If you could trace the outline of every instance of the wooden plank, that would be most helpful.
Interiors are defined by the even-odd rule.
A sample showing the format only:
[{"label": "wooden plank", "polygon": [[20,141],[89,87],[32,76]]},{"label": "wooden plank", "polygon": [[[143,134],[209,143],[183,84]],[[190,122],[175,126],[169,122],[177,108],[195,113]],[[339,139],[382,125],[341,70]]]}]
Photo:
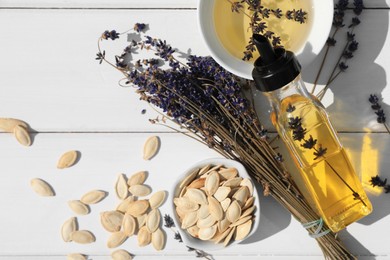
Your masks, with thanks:
[{"label": "wooden plank", "polygon": [[[33,146],[28,148],[20,146],[10,134],[0,134],[0,157],[2,161],[0,171],[4,177],[0,183],[2,212],[0,216],[0,254],[3,258],[10,257],[36,259],[42,256],[62,256],[72,252],[79,252],[99,256],[109,255],[109,251],[105,245],[108,234],[99,224],[99,212],[115,208],[119,201],[114,194],[113,187],[117,174],[122,172],[129,175],[140,170],[146,170],[150,173],[146,182],[154,191],[163,190],[170,190],[173,183],[185,169],[197,161],[218,156],[215,152],[181,135],[175,134],[160,134],[161,148],[156,157],[150,161],[143,161],[141,153],[143,143],[150,134],[38,134],[35,138]],[[308,237],[306,231],[282,208],[271,198],[261,196],[261,213],[259,230],[254,237],[238,246],[215,252],[217,259],[222,259],[226,256],[267,256],[271,259],[286,259],[291,256],[319,257],[321,253],[314,240]],[[384,196],[375,197],[370,195],[376,210],[368,217],[349,227],[347,232],[340,232],[339,236],[355,254],[390,256],[390,252],[387,246],[387,229],[382,228],[390,224],[390,208]],[[389,172],[381,169],[389,169],[390,141],[387,134],[342,134],[342,140],[351,152],[355,166],[368,160],[368,169],[381,171],[381,176],[389,178]],[[108,197],[98,204],[91,206],[91,214],[78,217],[80,229],[90,229],[97,237],[96,243],[85,245],[63,242],[60,236],[60,229],[63,222],[73,215],[67,205],[67,200],[78,199],[82,194],[93,189],[100,189],[109,192]],[[172,231],[164,228],[168,238],[164,252],[155,252],[151,247],[139,248],[134,237],[127,240],[123,247],[138,256],[152,257],[190,256],[194,253],[187,253],[185,246],[174,240]],[[29,186],[29,180],[36,177],[44,179],[54,187],[57,196],[50,198],[40,197],[34,194]],[[56,169],[57,159],[62,153],[74,148],[81,152],[81,160],[72,168],[61,170]],[[161,208],[162,214],[171,214],[169,203],[172,197]],[[372,152],[378,148],[377,154]]]},{"label": "wooden plank", "polygon": [[[203,43],[197,27],[195,10],[122,10],[0,10],[0,23],[9,25],[3,28],[3,34],[13,36],[2,38],[0,77],[1,94],[0,99],[2,117],[14,117],[26,120],[36,131],[167,131],[164,127],[150,126],[148,119],[156,115],[145,103],[139,101],[132,88],[120,88],[117,83],[122,76],[107,65],[99,65],[95,59],[97,38],[106,29],[124,31],[137,22],[149,23],[150,29],[146,34],[163,38],[182,51],[200,55],[208,55],[209,51]],[[331,88],[336,97],[330,95],[325,100],[336,128],[340,131],[384,131],[383,126],[376,123],[376,116],[370,108],[367,99],[370,93],[383,94],[385,111],[389,110],[386,104],[390,104],[390,89],[385,87],[389,79],[385,72],[390,66],[389,55],[390,43],[387,39],[389,15],[389,10],[367,10],[362,15],[362,22],[355,31],[359,46],[347,73],[341,75]],[[345,42],[345,30],[337,35],[338,44],[332,51],[320,84],[323,84]],[[127,45],[126,38],[115,42],[105,41],[102,46],[107,47],[107,58],[119,53]],[[323,55],[321,53],[310,68],[303,73],[303,79],[309,83],[313,81]],[[268,102],[256,92],[256,100],[264,122],[269,119],[265,112],[269,109]],[[145,115],[141,114],[142,109],[148,110]],[[350,21],[351,16],[346,16],[346,21]]]},{"label": "wooden plank", "polygon": [[[56,0],[52,1],[44,0],[33,0],[29,1],[23,0],[4,0],[0,3],[0,7],[25,8],[196,8],[198,2],[194,0],[166,0],[162,1],[158,0],[145,0],[141,1],[133,0],[113,0],[109,1],[105,0],[86,0],[82,1],[72,0]],[[364,4],[366,8],[389,8],[390,0],[365,0]],[[337,4],[338,0],[333,1]]]}]

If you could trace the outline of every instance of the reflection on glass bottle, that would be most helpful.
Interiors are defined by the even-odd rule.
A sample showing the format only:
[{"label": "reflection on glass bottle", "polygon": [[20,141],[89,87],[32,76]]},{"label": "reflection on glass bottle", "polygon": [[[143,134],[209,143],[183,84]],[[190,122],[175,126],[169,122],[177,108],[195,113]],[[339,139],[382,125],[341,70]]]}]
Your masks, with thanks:
[{"label": "reflection on glass bottle", "polygon": [[264,92],[270,101],[273,109],[271,119],[290,152],[305,184],[316,206],[319,213],[332,231],[336,232],[350,224],[367,215],[372,211],[372,207],[352,166],[330,122],[327,114],[322,104],[308,93],[300,77],[300,66],[293,53],[278,49],[273,50],[266,38],[254,35],[261,57],[255,63],[253,74],[257,87]]}]

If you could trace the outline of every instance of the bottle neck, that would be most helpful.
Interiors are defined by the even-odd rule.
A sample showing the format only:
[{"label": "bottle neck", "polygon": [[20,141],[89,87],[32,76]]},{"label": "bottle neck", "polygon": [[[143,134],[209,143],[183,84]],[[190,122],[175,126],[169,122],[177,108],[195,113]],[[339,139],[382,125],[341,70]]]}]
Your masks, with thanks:
[{"label": "bottle neck", "polygon": [[279,111],[279,107],[282,100],[290,96],[297,95],[303,96],[309,98],[310,98],[310,95],[306,89],[301,79],[301,74],[299,74],[295,79],[288,84],[280,88],[273,91],[267,92],[263,92],[270,102],[271,105],[274,111]]}]

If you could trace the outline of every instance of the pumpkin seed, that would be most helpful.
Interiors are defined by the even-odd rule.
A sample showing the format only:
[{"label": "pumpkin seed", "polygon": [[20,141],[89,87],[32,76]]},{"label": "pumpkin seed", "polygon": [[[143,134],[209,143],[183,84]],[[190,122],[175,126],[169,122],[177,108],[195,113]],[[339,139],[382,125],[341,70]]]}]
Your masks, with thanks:
[{"label": "pumpkin seed", "polygon": [[218,222],[218,228],[219,232],[223,233],[225,231],[229,228],[229,226],[231,223],[226,217],[225,218]]},{"label": "pumpkin seed", "polygon": [[217,171],[224,165],[219,164],[221,165],[217,165],[210,168],[204,175],[208,175],[215,171]]},{"label": "pumpkin seed", "polygon": [[198,238],[199,228],[199,227],[195,225],[193,226],[192,226],[188,228],[187,227],[187,232],[192,236],[196,238]]},{"label": "pumpkin seed", "polygon": [[230,233],[233,228],[230,227],[227,229],[219,235],[217,236],[215,240],[215,244],[219,243],[227,237]]},{"label": "pumpkin seed", "polygon": [[178,216],[181,220],[182,221],[188,212],[184,212],[181,208],[177,207],[176,208],[176,212]]},{"label": "pumpkin seed", "polygon": [[197,175],[199,170],[199,168],[195,168],[197,169],[194,169],[191,173],[186,176],[180,184],[179,187],[180,188],[182,189],[183,188],[193,181]]},{"label": "pumpkin seed", "polygon": [[101,223],[102,225],[107,231],[112,232],[116,232],[120,230],[123,222],[124,214],[118,211],[105,211],[100,214]]},{"label": "pumpkin seed", "polygon": [[147,172],[145,171],[141,171],[134,174],[128,179],[127,183],[129,187],[135,185],[143,184],[146,179],[147,175]]},{"label": "pumpkin seed", "polygon": [[220,186],[214,194],[213,196],[220,202],[224,200],[229,194],[231,190],[231,188],[229,187]]},{"label": "pumpkin seed", "polygon": [[249,196],[249,190],[247,186],[242,186],[236,191],[232,197],[234,199],[241,205],[239,206],[244,206],[245,203]]},{"label": "pumpkin seed", "polygon": [[200,169],[198,175],[200,176],[206,173],[210,169],[212,165],[210,164],[209,164],[205,166]]},{"label": "pumpkin seed", "polygon": [[136,222],[134,218],[129,214],[125,214],[123,218],[122,227],[124,234],[129,237],[133,235],[135,232],[136,226]]},{"label": "pumpkin seed", "polygon": [[217,225],[213,225],[213,226],[206,228],[200,228],[198,233],[199,239],[204,240],[209,240],[215,236],[217,229]]},{"label": "pumpkin seed", "polygon": [[232,227],[240,225],[245,223],[251,219],[253,217],[251,216],[246,216],[242,218],[240,218],[235,222],[229,225]]},{"label": "pumpkin seed", "polygon": [[128,195],[128,187],[126,179],[124,174],[120,174],[117,179],[115,186],[115,191],[118,198],[122,200],[126,199]]},{"label": "pumpkin seed", "polygon": [[145,160],[149,160],[156,155],[160,145],[160,141],[158,137],[156,136],[150,136],[146,141],[144,145],[143,158]]},{"label": "pumpkin seed", "polygon": [[202,205],[201,205],[197,212],[197,218],[199,219],[203,219],[207,217],[208,215],[209,217],[210,211],[209,213],[208,205],[204,204]]},{"label": "pumpkin seed", "polygon": [[242,224],[237,226],[237,229],[235,235],[235,239],[236,241],[244,239],[250,232],[251,230],[252,225],[252,221],[250,220]]},{"label": "pumpkin seed", "polygon": [[240,182],[241,184],[242,178],[243,177],[234,177],[236,178],[229,179],[222,185],[224,186],[233,188],[239,186]]},{"label": "pumpkin seed", "polygon": [[47,182],[43,180],[38,178],[35,178],[30,181],[30,184],[32,188],[38,195],[45,196],[55,196],[54,190],[52,188]]},{"label": "pumpkin seed", "polygon": [[111,253],[112,260],[132,260],[132,258],[131,254],[127,251],[123,249],[119,249]]},{"label": "pumpkin seed", "polygon": [[147,214],[146,213],[142,215],[141,215],[137,217],[136,217],[138,228],[139,228],[143,227],[146,223]]},{"label": "pumpkin seed", "polygon": [[80,201],[84,203],[89,205],[91,204],[95,204],[99,202],[105,198],[106,197],[106,193],[105,191],[97,190],[93,190],[89,192],[88,192],[81,197]]},{"label": "pumpkin seed", "polygon": [[233,223],[238,220],[241,214],[241,208],[238,202],[237,201],[233,201],[227,210],[226,215],[227,219],[231,222]]},{"label": "pumpkin seed", "polygon": [[31,144],[31,139],[28,131],[24,127],[20,125],[16,125],[13,132],[16,139],[19,143],[25,146],[30,146]]},{"label": "pumpkin seed", "polygon": [[66,220],[62,226],[61,233],[62,237],[65,242],[70,242],[71,240],[71,234],[75,231],[76,231],[78,227],[77,224],[77,219],[74,217],[69,218],[71,219]]},{"label": "pumpkin seed", "polygon": [[221,206],[224,212],[226,212],[229,206],[230,206],[231,200],[230,198],[228,198],[224,199],[221,203]]},{"label": "pumpkin seed", "polygon": [[254,197],[249,197],[247,201],[245,203],[242,209],[243,210],[245,210],[252,206],[255,199]]},{"label": "pumpkin seed", "polygon": [[116,232],[112,233],[107,242],[107,247],[110,248],[115,248],[119,246],[124,243],[124,242],[127,238],[127,236],[121,231]]},{"label": "pumpkin seed", "polygon": [[132,260],[132,258],[131,254],[127,251],[123,249],[119,249],[117,250],[112,252],[111,254],[112,260]]},{"label": "pumpkin seed", "polygon": [[255,206],[253,206],[249,208],[244,211],[240,217],[241,218],[248,216],[253,213],[253,212],[255,208]]},{"label": "pumpkin seed", "polygon": [[129,188],[130,193],[131,193],[135,196],[141,197],[149,195],[151,192],[151,188],[145,185],[142,185],[139,184],[131,186]]},{"label": "pumpkin seed", "polygon": [[199,207],[200,206],[196,203],[190,200],[190,199],[186,197],[182,197],[180,198],[175,198],[174,200],[174,204],[184,212],[191,212],[197,210]]},{"label": "pumpkin seed", "polygon": [[78,156],[78,152],[74,150],[72,150],[63,154],[58,161],[57,166],[58,169],[62,169],[70,167],[74,165],[77,160]]},{"label": "pumpkin seed", "polygon": [[70,236],[71,240],[77,243],[83,244],[87,244],[90,243],[95,242],[95,237],[90,231],[84,230],[80,230],[72,232]]},{"label": "pumpkin seed", "polygon": [[165,236],[162,230],[161,229],[157,229],[156,231],[152,233],[152,239],[151,237],[153,248],[154,246],[155,250],[159,251],[163,249],[165,244]]},{"label": "pumpkin seed", "polygon": [[135,217],[137,217],[143,214],[148,210],[149,206],[149,202],[146,200],[138,200],[140,201],[136,201],[130,202],[130,204],[126,212],[127,213]]},{"label": "pumpkin seed", "polygon": [[207,204],[207,199],[205,194],[202,190],[191,188],[189,189],[187,189],[187,191],[185,195],[187,197],[192,201],[193,201],[198,204]]},{"label": "pumpkin seed", "polygon": [[181,229],[186,229],[196,224],[197,220],[198,220],[197,211],[193,211],[195,212],[190,212],[186,214],[182,221]]},{"label": "pumpkin seed", "polygon": [[218,172],[222,178],[226,180],[231,179],[237,176],[238,172],[239,171],[235,168],[227,168],[229,169],[225,169],[221,170]]},{"label": "pumpkin seed", "polygon": [[235,232],[236,228],[235,226],[234,228],[232,228],[228,235],[226,237],[223,244],[225,247],[229,244]]},{"label": "pumpkin seed", "polygon": [[67,256],[67,260],[87,260],[87,257],[84,255],[77,253],[71,253],[73,254],[68,254]]},{"label": "pumpkin seed", "polygon": [[216,220],[211,214],[210,215],[203,219],[198,219],[197,224],[198,227],[201,228],[206,228],[210,227],[215,224]]},{"label": "pumpkin seed", "polygon": [[219,175],[216,171],[212,171],[209,176],[206,177],[205,185],[206,191],[208,195],[212,195],[215,193],[219,186],[219,182],[220,180]]},{"label": "pumpkin seed", "polygon": [[247,187],[249,191],[249,195],[252,196],[253,196],[253,190],[254,192],[253,184],[251,180],[247,178],[245,178],[241,181],[240,186],[245,186]]},{"label": "pumpkin seed", "polygon": [[192,188],[199,189],[203,187],[204,187],[205,183],[205,180],[207,179],[203,178],[198,178],[200,179],[196,179],[190,183],[187,187],[188,188]]},{"label": "pumpkin seed", "polygon": [[145,225],[144,227],[140,228],[138,232],[137,241],[138,239],[138,245],[141,247],[143,247],[149,244],[150,244],[151,240],[151,235],[147,229]]},{"label": "pumpkin seed", "polygon": [[154,209],[160,207],[163,203],[166,197],[166,192],[164,191],[159,191],[155,193],[150,197],[149,202],[151,209]]},{"label": "pumpkin seed", "polygon": [[212,214],[213,218],[217,220],[217,221],[222,220],[223,216],[223,210],[220,204],[215,198],[210,196],[209,198],[208,196],[208,201],[209,205],[208,208],[211,216]]},{"label": "pumpkin seed", "polygon": [[119,205],[117,206],[116,210],[123,213],[126,213],[127,210],[130,205],[130,203],[134,201],[134,197],[132,196],[128,196],[125,200],[121,201]]},{"label": "pumpkin seed", "polygon": [[6,132],[13,133],[16,126],[21,126],[26,129],[28,129],[28,124],[23,121],[17,119],[11,118],[0,118],[0,129]]},{"label": "pumpkin seed", "polygon": [[78,215],[86,215],[90,213],[90,209],[89,206],[83,203],[79,200],[70,200],[72,201],[68,201],[68,205],[73,212]]},{"label": "pumpkin seed", "polygon": [[160,224],[160,218],[161,220],[160,212],[158,209],[154,209],[148,213],[146,220],[146,226],[150,234],[156,231]]}]

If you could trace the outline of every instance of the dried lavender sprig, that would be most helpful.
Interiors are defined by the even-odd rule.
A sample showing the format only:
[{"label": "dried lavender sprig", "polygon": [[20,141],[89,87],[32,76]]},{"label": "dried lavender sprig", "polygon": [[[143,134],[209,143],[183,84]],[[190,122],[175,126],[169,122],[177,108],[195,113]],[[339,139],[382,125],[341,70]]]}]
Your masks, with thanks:
[{"label": "dried lavender sprig", "polygon": [[[349,60],[353,57],[353,53],[357,50],[358,46],[358,42],[355,40],[355,36],[354,31],[355,27],[360,24],[361,20],[357,17],[362,13],[364,7],[363,0],[354,0],[354,8],[353,10],[356,16],[352,18],[350,25],[348,26],[349,30],[347,33],[347,41],[337,61],[334,66],[332,71],[323,89],[317,94],[317,97],[320,101],[324,96],[329,87],[334,81],[341,73],[346,71],[348,67],[347,62]],[[345,10],[349,2],[345,0],[339,0],[340,8]],[[344,27],[344,24],[336,21],[336,30],[338,30],[339,26]],[[315,83],[312,92],[313,94],[315,89],[316,83]],[[342,18],[344,15],[342,13]],[[327,48],[330,46],[328,44]]]},{"label": "dried lavender sprig", "polygon": [[390,193],[390,184],[387,184],[387,178],[385,179],[384,180],[379,177],[379,175],[378,175],[371,177],[371,178],[370,182],[373,187],[377,187],[375,186],[382,187],[384,189],[385,193]]},{"label": "dried lavender sprig", "polygon": [[[231,5],[231,12],[241,13],[250,18],[251,21],[249,25],[253,33],[261,34],[270,39],[271,42],[274,47],[282,47],[282,44],[280,36],[278,36],[273,32],[267,29],[268,27],[266,22],[263,22],[272,15],[279,19],[283,17],[283,12],[280,8],[275,9],[271,9],[266,7],[260,0],[241,0],[239,1],[227,0]],[[294,9],[285,11],[284,16],[286,19],[297,22],[301,24],[306,22],[308,13],[301,9]],[[253,58],[253,53],[256,49],[254,44],[251,38],[250,38],[245,50],[243,53],[244,55],[242,59],[245,61]],[[243,3],[246,3],[251,14],[248,14],[245,10]]]},{"label": "dried lavender sprig", "polygon": [[379,102],[380,102],[378,96],[374,94],[370,94],[369,101],[371,103],[371,107],[375,112],[375,113],[377,116],[377,122],[384,125],[388,133],[390,134],[390,129],[386,121],[386,118],[385,113],[381,106]]},{"label": "dried lavender sprig", "polygon": [[335,46],[337,41],[335,39],[336,34],[338,33],[339,29],[345,26],[344,23],[345,10],[347,9],[349,0],[339,0],[335,7],[336,7],[334,12],[332,25],[335,29],[331,36],[328,37],[326,44],[326,48],[325,53],[318,71],[317,73],[311,93],[312,94],[314,93],[320,76],[322,72],[325,63],[327,59],[330,48]]}]

